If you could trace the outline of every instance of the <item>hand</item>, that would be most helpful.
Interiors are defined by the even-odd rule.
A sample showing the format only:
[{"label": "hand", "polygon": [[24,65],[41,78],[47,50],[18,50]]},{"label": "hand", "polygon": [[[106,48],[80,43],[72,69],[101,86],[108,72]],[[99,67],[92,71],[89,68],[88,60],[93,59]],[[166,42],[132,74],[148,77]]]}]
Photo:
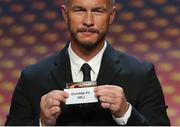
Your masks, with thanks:
[{"label": "hand", "polygon": [[60,105],[65,102],[66,98],[68,97],[68,93],[67,93],[63,91],[58,90],[54,90],[45,95],[41,97],[40,108],[41,112],[40,110],[40,117],[42,125],[46,126],[50,125],[54,125],[56,124],[56,120],[58,116],[59,116],[61,112]]},{"label": "hand", "polygon": [[94,89],[96,97],[98,97],[101,102],[101,106],[106,109],[110,109],[110,110],[115,117],[118,118],[122,117],[127,111],[129,107],[129,105],[127,101],[122,88],[114,85],[101,85],[103,86],[98,86]]}]

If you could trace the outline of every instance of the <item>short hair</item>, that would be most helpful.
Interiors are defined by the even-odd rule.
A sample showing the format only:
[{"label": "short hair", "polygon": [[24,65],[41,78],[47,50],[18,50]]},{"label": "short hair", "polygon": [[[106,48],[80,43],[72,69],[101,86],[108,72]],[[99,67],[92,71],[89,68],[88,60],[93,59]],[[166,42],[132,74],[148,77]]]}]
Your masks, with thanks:
[{"label": "short hair", "polygon": [[[111,0],[111,4],[114,5],[115,4],[115,0]],[[69,0],[64,0],[64,3],[67,4]]]}]

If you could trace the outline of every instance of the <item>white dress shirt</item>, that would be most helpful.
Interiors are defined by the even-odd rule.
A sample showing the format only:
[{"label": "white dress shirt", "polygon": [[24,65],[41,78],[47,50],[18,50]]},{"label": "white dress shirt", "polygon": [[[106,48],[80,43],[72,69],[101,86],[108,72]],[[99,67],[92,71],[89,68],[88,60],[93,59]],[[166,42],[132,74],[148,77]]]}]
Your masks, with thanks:
[{"label": "white dress shirt", "polygon": [[84,63],[88,63],[91,68],[91,73],[90,71],[91,76],[91,80],[94,81],[96,81],[99,71],[102,58],[102,56],[104,52],[107,45],[105,42],[105,44],[101,51],[94,57],[90,60],[89,61],[85,61],[77,55],[75,53],[72,49],[71,46],[71,42],[69,45],[68,52],[70,60],[71,68],[71,70],[73,82],[79,82],[83,81],[83,71],[82,73],[81,68]]},{"label": "white dress shirt", "polygon": [[[73,82],[79,82],[83,81],[83,71],[82,73],[81,68],[84,63],[88,63],[90,65],[91,69],[91,79],[92,81],[96,81],[97,77],[99,72],[100,66],[102,59],[103,54],[107,46],[107,42],[105,42],[103,47],[99,53],[94,57],[90,60],[88,61],[84,61],[82,58],[75,54],[76,53],[72,50],[71,46],[71,42],[69,45],[68,49],[69,59],[70,57],[71,70]],[[129,108],[128,110],[123,117],[119,118],[115,118],[113,115],[113,117],[116,122],[121,125],[125,125],[127,122],[131,114],[132,108],[131,104],[129,104]]]}]

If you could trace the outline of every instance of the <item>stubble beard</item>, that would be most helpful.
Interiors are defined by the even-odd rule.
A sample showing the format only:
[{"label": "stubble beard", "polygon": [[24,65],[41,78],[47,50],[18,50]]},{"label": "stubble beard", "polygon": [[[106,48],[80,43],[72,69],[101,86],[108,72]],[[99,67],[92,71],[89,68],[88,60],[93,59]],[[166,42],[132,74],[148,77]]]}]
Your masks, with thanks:
[{"label": "stubble beard", "polygon": [[71,30],[71,36],[75,44],[76,43],[81,49],[89,51],[92,51],[98,48],[99,45],[101,45],[105,39],[106,33],[108,32],[97,32],[93,34],[98,34],[98,35],[97,39],[93,41],[94,40],[90,41],[85,41],[81,40],[78,36],[78,33],[82,31],[79,31],[75,32]]}]

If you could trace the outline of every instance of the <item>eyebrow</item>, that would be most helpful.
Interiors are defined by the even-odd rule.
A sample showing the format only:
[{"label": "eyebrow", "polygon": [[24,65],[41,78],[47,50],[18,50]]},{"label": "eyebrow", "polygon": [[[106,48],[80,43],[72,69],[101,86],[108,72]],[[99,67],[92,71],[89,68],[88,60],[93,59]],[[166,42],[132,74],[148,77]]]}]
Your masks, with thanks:
[{"label": "eyebrow", "polygon": [[98,6],[91,9],[94,10],[101,10],[105,11],[107,9],[103,6]]},{"label": "eyebrow", "polygon": [[75,5],[70,8],[74,9],[79,8],[83,8],[83,7],[79,5]]}]

